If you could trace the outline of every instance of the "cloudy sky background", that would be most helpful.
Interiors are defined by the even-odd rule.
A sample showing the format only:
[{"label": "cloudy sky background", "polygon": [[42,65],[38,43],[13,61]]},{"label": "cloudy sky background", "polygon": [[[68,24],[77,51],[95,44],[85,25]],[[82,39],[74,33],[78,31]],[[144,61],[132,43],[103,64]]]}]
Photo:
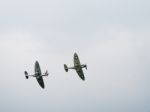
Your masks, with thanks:
[{"label": "cloudy sky background", "polygon": [[[150,56],[150,6],[149,8],[150,1],[146,0],[87,0],[37,0],[27,0],[23,1],[17,0],[1,0],[0,4],[0,72],[1,76],[0,81],[0,111],[3,112],[149,112],[150,110],[150,68],[149,70]],[[44,90],[40,88],[38,84],[34,78],[25,79],[23,72],[26,70],[30,73],[33,73],[34,62],[38,60],[41,66],[42,71],[43,73],[47,69],[50,73],[49,77],[44,77],[45,84],[46,88]],[[63,64],[65,63],[69,66],[74,65],[72,60],[74,52],[77,52],[82,64],[87,63],[89,69],[84,71],[86,79],[84,82],[79,78],[75,72],[71,70],[67,73],[63,70]]]}]

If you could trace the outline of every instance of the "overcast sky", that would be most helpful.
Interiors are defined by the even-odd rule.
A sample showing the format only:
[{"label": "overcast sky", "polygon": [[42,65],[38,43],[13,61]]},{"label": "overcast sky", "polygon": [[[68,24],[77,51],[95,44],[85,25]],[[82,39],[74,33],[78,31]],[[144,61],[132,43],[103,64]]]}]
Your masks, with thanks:
[{"label": "overcast sky", "polygon": [[[150,6],[149,8],[150,1],[146,0],[74,0],[4,0],[0,2],[0,76],[0,112],[150,112],[150,71],[149,67],[150,59]],[[67,73],[64,71],[63,64],[67,64],[69,66],[73,66],[73,56],[74,52],[77,52],[80,58],[81,63],[87,64],[89,70],[84,70],[86,80],[82,81],[78,76],[75,71],[71,70]],[[50,74],[48,77],[44,77],[45,89],[40,88],[36,80],[32,77],[26,80],[24,74],[24,70],[26,70],[33,75],[34,72],[34,63],[38,59],[43,73],[48,70]]]}]

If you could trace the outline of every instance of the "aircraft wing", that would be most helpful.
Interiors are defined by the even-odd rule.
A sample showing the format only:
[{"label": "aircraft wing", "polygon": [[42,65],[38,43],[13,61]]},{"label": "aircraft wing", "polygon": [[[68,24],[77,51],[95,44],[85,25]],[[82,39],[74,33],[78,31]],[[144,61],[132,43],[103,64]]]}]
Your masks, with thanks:
[{"label": "aircraft wing", "polygon": [[38,77],[37,79],[36,77],[38,84],[39,82],[39,84],[43,89],[45,87],[43,79],[43,77]]},{"label": "aircraft wing", "polygon": [[84,74],[82,68],[78,70],[76,70],[76,71],[79,76],[82,80],[85,80]]}]

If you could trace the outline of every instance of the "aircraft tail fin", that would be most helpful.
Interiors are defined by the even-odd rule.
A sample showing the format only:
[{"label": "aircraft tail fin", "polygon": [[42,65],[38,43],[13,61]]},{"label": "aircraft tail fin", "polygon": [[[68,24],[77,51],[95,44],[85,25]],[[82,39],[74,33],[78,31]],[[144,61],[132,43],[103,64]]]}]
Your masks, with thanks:
[{"label": "aircraft tail fin", "polygon": [[68,72],[68,68],[66,64],[64,64],[64,68],[66,72]]},{"label": "aircraft tail fin", "polygon": [[24,72],[26,79],[28,79],[29,78],[28,73],[29,72],[25,71]]}]

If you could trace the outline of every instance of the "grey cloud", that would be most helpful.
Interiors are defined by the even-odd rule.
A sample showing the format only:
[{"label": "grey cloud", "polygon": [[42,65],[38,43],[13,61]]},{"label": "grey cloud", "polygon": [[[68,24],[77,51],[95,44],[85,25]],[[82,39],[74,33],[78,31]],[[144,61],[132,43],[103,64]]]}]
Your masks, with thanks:
[{"label": "grey cloud", "polygon": [[[117,0],[111,1],[110,0],[100,1],[95,0],[93,1],[72,1],[66,0],[62,2],[58,0],[54,1],[41,1],[27,0],[23,2],[18,0],[12,1],[7,1],[1,1],[0,13],[1,17],[0,38],[0,49],[1,53],[0,58],[1,77],[0,82],[1,91],[0,102],[1,106],[0,111],[7,112],[15,112],[19,111],[26,112],[31,112],[35,111],[40,112],[61,112],[81,112],[85,111],[90,112],[92,111],[97,112],[101,111],[108,112],[135,112],[149,111],[150,96],[149,81],[149,65],[150,61],[149,44],[149,12],[148,8],[149,1],[121,1]],[[87,63],[88,67],[88,71],[84,70],[86,78],[86,82],[82,82],[74,71],[70,71],[67,74],[63,69],[63,64],[65,63],[70,66],[73,65],[72,56],[74,52],[78,52],[82,63]],[[33,67],[35,60],[39,61],[43,72],[47,69],[49,70],[50,76],[44,79],[46,87],[45,90],[41,90],[34,78],[26,80],[23,73],[26,69],[29,73],[33,73]]]}]

